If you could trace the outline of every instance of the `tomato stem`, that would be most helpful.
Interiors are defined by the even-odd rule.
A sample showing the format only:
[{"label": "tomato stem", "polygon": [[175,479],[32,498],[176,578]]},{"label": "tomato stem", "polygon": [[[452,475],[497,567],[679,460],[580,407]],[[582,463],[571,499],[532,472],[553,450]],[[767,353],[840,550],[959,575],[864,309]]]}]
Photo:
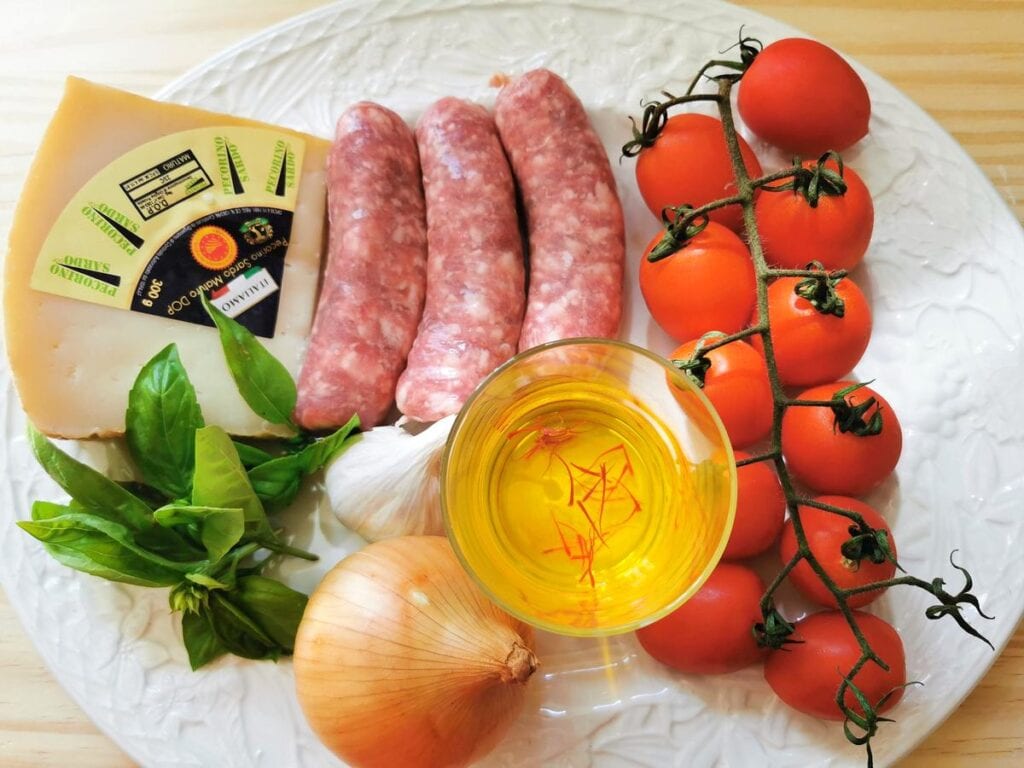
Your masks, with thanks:
[{"label": "tomato stem", "polygon": [[[833,150],[829,150],[820,156],[812,169],[803,169],[810,172],[798,174],[794,177],[794,189],[806,199],[811,208],[816,208],[822,195],[829,196],[843,196],[847,190],[847,185],[843,176],[844,167],[841,156]],[[831,159],[835,164],[838,170],[833,170],[825,165]]]},{"label": "tomato stem", "polygon": [[769,451],[764,453],[752,456],[745,459],[740,459],[735,462],[737,468],[764,461],[775,460],[780,457],[776,451]]},{"label": "tomato stem", "polygon": [[739,72],[745,71],[747,65],[740,62],[735,62],[727,60],[711,60],[703,65],[691,81],[687,89],[686,93],[690,95],[709,70],[717,66],[732,70]]},{"label": "tomato stem", "polygon": [[801,166],[797,165],[793,165],[757,178],[750,181],[751,186],[757,189],[765,189],[769,191],[781,191],[793,188],[791,184],[782,185],[777,187],[769,186],[774,182],[789,179],[793,179],[803,170]]},{"label": "tomato stem", "polygon": [[[703,206],[699,210],[685,204],[680,206],[668,207],[663,210],[661,216],[665,230],[663,236],[647,256],[647,260],[651,263],[655,263],[669,256],[683,248],[690,240],[704,230],[708,225],[710,221],[707,206]],[[730,204],[723,201],[722,205]]]},{"label": "tomato stem", "polygon": [[662,91],[665,101],[652,101],[642,104],[644,110],[639,129],[634,119],[630,117],[633,139],[622,147],[622,156],[632,157],[654,144],[668,120],[668,111],[673,107],[688,103],[704,101],[720,101],[720,95],[711,93],[693,93],[697,86],[711,69],[718,67],[725,68],[728,72],[711,78],[715,80],[727,79],[737,81],[754,60],[763,46],[759,40],[749,37],[743,37],[741,31],[739,40],[733,47],[740,47],[740,60],[715,59],[704,64],[698,71],[682,96],[676,96],[667,91]]},{"label": "tomato stem", "polygon": [[706,374],[711,365],[711,360],[707,357],[708,353],[728,344],[761,333],[761,325],[751,326],[729,335],[719,332],[711,332],[703,336],[698,342],[695,349],[690,357],[686,359],[671,359],[670,361],[673,365],[693,378],[700,387],[704,387]]},{"label": "tomato stem", "polygon": [[770,609],[773,603],[772,599],[775,591],[779,588],[792,569],[796,567],[799,562],[805,558],[805,554],[798,550],[776,575],[767,588],[761,600],[762,613]]},{"label": "tomato stem", "polygon": [[802,506],[806,506],[815,508],[848,518],[859,526],[866,528],[870,528],[859,513],[846,508],[821,502],[811,498],[798,498],[797,503]]},{"label": "tomato stem", "polygon": [[[767,276],[771,278],[788,277],[811,278],[820,277],[823,272],[819,269],[810,268],[806,269],[780,269],[772,268],[767,270]],[[844,270],[835,270],[826,274],[830,277],[837,279],[846,277],[848,271]]]},{"label": "tomato stem", "polygon": [[880,434],[883,427],[883,419],[881,415],[881,408],[875,397],[869,397],[861,402],[855,404],[847,400],[846,397],[867,384],[858,382],[836,391],[830,400],[821,400],[790,398],[785,400],[785,407],[829,407],[834,414],[834,428],[838,431],[864,437]]},{"label": "tomato stem", "polygon": [[[648,258],[654,262],[679,250],[705,225],[712,210],[739,204],[756,279],[756,324],[732,334],[701,342],[689,361],[672,361],[682,367],[698,369],[707,352],[754,335],[760,335],[773,399],[769,450],[736,463],[737,467],[761,461],[772,461],[780,481],[797,544],[795,553],[768,586],[760,602],[763,620],[751,628],[759,644],[781,650],[795,628],[775,608],[773,594],[799,562],[806,562],[834,598],[860,648],[861,655],[837,687],[836,703],[846,718],[843,731],[850,742],[866,748],[869,768],[873,760],[870,741],[883,719],[877,714],[896,689],[872,705],[857,687],[854,678],[870,662],[887,671],[888,667],[867,641],[848,602],[851,596],[892,586],[911,586],[925,590],[939,602],[924,611],[929,621],[949,616],[966,632],[992,646],[963,616],[964,607],[972,607],[982,618],[991,618],[982,612],[969,572],[950,557],[950,564],[963,574],[964,586],[957,594],[948,593],[941,577],[930,582],[907,575],[847,589],[839,587],[812,552],[800,513],[801,504],[851,519],[851,541],[869,557],[871,547],[888,548],[885,541],[872,542],[867,539],[883,533],[868,526],[858,512],[800,496],[782,458],[782,420],[789,407],[826,407],[834,412],[836,429],[862,436],[877,434],[883,424],[873,397],[855,405],[845,398],[864,384],[856,383],[838,390],[830,401],[789,398],[779,378],[768,310],[768,284],[779,277],[804,278],[802,292],[822,304],[823,311],[836,311],[827,294],[847,274],[844,269],[828,272],[813,262],[804,270],[771,268],[767,263],[757,225],[754,201],[756,191],[775,193],[789,189],[804,196],[813,208],[821,197],[846,193],[842,158],[834,151],[826,152],[806,168],[797,156],[788,167],[751,180],[743,159],[732,110],[731,91],[762,48],[758,40],[741,36],[739,62],[716,58],[700,68],[683,97],[664,92],[666,101],[645,103],[641,129],[633,121],[633,139],[623,147],[623,156],[634,156],[653,144],[668,119],[670,107],[706,100],[717,104],[737,190],[736,194],[695,207],[687,205],[664,210],[662,216],[667,232]],[[693,93],[705,77],[716,83],[716,93]],[[862,708],[861,713],[845,704],[848,691]],[[728,71],[713,75],[706,74],[717,66]],[[851,724],[863,732],[855,734]]]},{"label": "tomato stem", "polygon": [[630,117],[633,139],[625,144],[622,149],[622,157],[633,157],[637,155],[644,149],[653,146],[668,120],[668,109],[684,104],[705,101],[717,102],[719,98],[716,94],[688,94],[678,97],[664,91],[665,101],[652,101],[641,104],[644,108],[639,128],[634,119]]},{"label": "tomato stem", "polygon": [[813,262],[808,265],[808,271],[812,273],[798,282],[794,288],[794,293],[808,302],[821,314],[830,314],[842,319],[845,313],[845,302],[836,289],[839,283],[846,274],[838,275],[826,271],[820,262]]},{"label": "tomato stem", "polygon": [[[816,208],[822,195],[828,197],[845,195],[848,187],[843,176],[843,162],[841,156],[831,149],[821,156],[813,166],[804,166],[799,157],[793,157],[792,165],[780,173],[780,179],[788,179],[785,184],[771,185],[772,178],[765,176],[765,183],[759,184],[764,191],[775,193],[789,191],[802,196],[811,208]],[[836,171],[826,165],[831,160],[836,166]]]},{"label": "tomato stem", "polygon": [[[786,178],[793,178],[793,189],[809,182],[803,177],[813,173],[813,194],[843,194],[841,158],[833,153],[824,154],[813,169],[804,169],[797,158],[791,167],[751,180],[742,157],[730,99],[732,88],[740,76],[717,78],[717,101],[726,143],[738,191],[736,195],[706,204],[687,213],[691,217],[704,215],[722,205],[739,204],[742,210],[747,242],[755,270],[757,324],[740,333],[718,339],[703,348],[701,354],[750,335],[760,334],[773,398],[773,416],[769,451],[736,464],[740,466],[756,461],[771,460],[779,477],[797,544],[796,552],[768,586],[760,602],[764,623],[756,625],[753,631],[760,641],[779,649],[792,627],[775,609],[773,595],[798,562],[805,562],[833,596],[861,650],[861,656],[838,686],[836,702],[847,717],[844,730],[851,743],[866,746],[869,764],[872,760],[870,741],[882,719],[869,704],[863,716],[853,720],[865,732],[859,735],[850,731],[851,712],[845,703],[846,691],[858,692],[853,679],[870,662],[887,671],[889,666],[877,654],[867,640],[847,599],[853,595],[890,586],[906,585],[924,589],[940,602],[925,611],[926,617],[933,620],[949,615],[967,632],[992,646],[962,615],[963,606],[971,606],[983,617],[977,597],[970,592],[973,585],[969,572],[950,561],[965,577],[964,589],[954,595],[945,591],[942,578],[927,582],[912,576],[904,576],[849,589],[842,589],[829,575],[811,550],[798,507],[803,504],[846,517],[858,525],[862,532],[874,532],[855,511],[805,498],[797,492],[782,455],[782,420],[787,408],[801,406],[829,407],[836,411],[837,425],[841,415],[836,408],[845,407],[851,419],[862,421],[867,409],[847,403],[846,396],[861,384],[842,389],[830,401],[802,400],[788,397],[779,377],[772,338],[768,305],[768,284],[778,277],[797,277],[835,281],[845,276],[845,270],[828,273],[821,269],[793,270],[771,269],[767,263],[756,221],[754,195],[757,189],[775,189],[768,185]],[[838,174],[824,166],[829,159],[834,159],[839,169]],[[869,434],[871,424],[866,424],[863,433]]]},{"label": "tomato stem", "polygon": [[728,335],[722,335],[716,338],[712,341],[701,340],[698,349],[699,354],[705,354],[735,341],[741,340],[761,333],[763,329],[761,325],[754,325]]},{"label": "tomato stem", "polygon": [[861,662],[874,661],[887,668],[877,656],[863,634],[841,589],[825,570],[812,551],[800,516],[794,484],[782,457],[781,431],[784,412],[790,403],[779,378],[770,328],[770,315],[768,309],[768,285],[771,278],[756,222],[754,202],[754,190],[741,154],[738,136],[734,122],[730,97],[733,82],[722,80],[719,84],[719,107],[727,146],[740,196],[747,239],[757,278],[757,315],[763,327],[761,332],[763,349],[773,396],[773,423],[771,433],[771,450],[778,454],[774,462],[787,503],[787,507],[797,542],[797,553],[835,597],[840,611],[846,620],[862,651]]},{"label": "tomato stem", "polygon": [[724,75],[724,77],[730,77],[736,80],[746,71],[763,48],[762,42],[756,38],[743,36],[743,31],[741,26],[737,43],[719,53],[723,53],[738,46],[740,53],[740,61],[722,60],[712,60],[703,65],[692,80],[686,92],[690,95],[709,69],[719,66],[739,73],[739,75],[733,74]]},{"label": "tomato stem", "polygon": [[[668,257],[682,248],[691,239],[706,227],[709,213],[731,205],[743,204],[749,195],[739,194],[714,200],[695,208],[689,204],[667,207],[660,213],[665,229],[663,237],[647,256],[649,262],[654,263]],[[763,187],[772,182],[791,177],[804,170],[797,166],[784,169],[749,181],[750,189]],[[819,274],[821,270],[808,270],[792,270],[795,276],[811,277]],[[631,156],[627,150],[637,139],[623,147],[623,155]],[[770,270],[770,274],[782,270]],[[839,275],[839,271],[830,274]],[[840,277],[846,274],[843,270]]]}]

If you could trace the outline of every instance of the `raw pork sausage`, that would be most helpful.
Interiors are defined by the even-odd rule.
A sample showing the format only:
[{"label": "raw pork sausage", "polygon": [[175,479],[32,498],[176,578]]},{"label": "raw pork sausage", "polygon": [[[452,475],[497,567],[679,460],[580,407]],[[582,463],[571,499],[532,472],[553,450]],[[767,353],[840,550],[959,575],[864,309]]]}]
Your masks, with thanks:
[{"label": "raw pork sausage", "polygon": [[530,279],[526,311],[518,347],[520,351],[556,339],[584,336],[615,338],[622,313],[622,276],[625,251],[623,215],[608,157],[577,96],[560,77],[543,68],[516,77],[501,90],[495,104],[495,121],[522,196],[528,230]]},{"label": "raw pork sausage", "polygon": [[424,301],[426,274],[426,227],[419,161],[412,131],[397,114],[381,106],[363,101],[351,107],[340,117],[327,168],[329,228],[327,263],[309,344],[299,380],[295,415],[299,425],[312,430],[336,428],[357,412],[365,428],[383,422],[394,399],[395,386],[415,336]]},{"label": "raw pork sausage", "polygon": [[457,412],[474,387],[493,369],[515,354],[525,303],[525,272],[512,175],[491,118],[484,107],[454,98],[444,98],[430,107],[417,123],[416,136],[422,167],[428,229],[427,295],[424,313],[406,368],[398,382],[397,405],[407,417],[420,421],[434,421]]}]

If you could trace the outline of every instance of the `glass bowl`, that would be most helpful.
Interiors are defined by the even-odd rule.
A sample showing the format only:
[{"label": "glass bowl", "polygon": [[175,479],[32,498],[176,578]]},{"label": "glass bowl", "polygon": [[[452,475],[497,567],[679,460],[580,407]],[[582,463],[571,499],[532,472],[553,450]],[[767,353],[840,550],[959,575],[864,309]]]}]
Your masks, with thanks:
[{"label": "glass bowl", "polygon": [[572,339],[538,346],[517,355],[486,378],[465,403],[454,424],[441,459],[441,498],[447,532],[457,556],[486,593],[506,611],[540,628],[573,636],[603,636],[634,630],[665,615],[694,594],[718,562],[731,530],[735,508],[736,480],[732,449],[722,424],[700,389],[666,360],[635,345],[601,339]]}]

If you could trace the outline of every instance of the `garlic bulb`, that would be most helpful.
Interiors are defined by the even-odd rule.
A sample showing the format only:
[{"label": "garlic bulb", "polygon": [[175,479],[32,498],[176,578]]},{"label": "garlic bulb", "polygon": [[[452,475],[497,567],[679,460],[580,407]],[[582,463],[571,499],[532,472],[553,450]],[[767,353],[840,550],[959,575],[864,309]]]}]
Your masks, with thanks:
[{"label": "garlic bulb", "polygon": [[398,537],[372,544],[343,560],[329,572],[310,598],[295,640],[294,665],[298,698],[312,728],[330,750],[357,768],[462,767],[486,754],[499,742],[524,704],[525,683],[536,668],[532,629],[491,604],[458,562],[446,538],[434,536]]},{"label": "garlic bulb", "polygon": [[397,536],[419,534],[441,535],[444,531],[440,501],[439,470],[441,454],[455,417],[451,416],[437,422],[416,436],[397,426],[377,427],[360,436],[357,441],[328,466],[326,473],[326,489],[334,513],[344,525],[370,541]]}]

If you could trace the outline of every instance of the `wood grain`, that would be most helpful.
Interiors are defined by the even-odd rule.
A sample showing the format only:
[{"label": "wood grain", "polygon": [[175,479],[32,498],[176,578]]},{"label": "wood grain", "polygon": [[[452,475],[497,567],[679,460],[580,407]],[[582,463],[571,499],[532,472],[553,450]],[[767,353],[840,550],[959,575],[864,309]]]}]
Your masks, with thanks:
[{"label": "wood grain", "polygon": [[[1020,218],[1024,218],[1024,5],[1016,0],[918,0],[899,2],[884,0],[744,0],[737,4],[783,20],[846,52],[890,80],[945,127],[973,157]],[[102,1],[82,3],[40,0],[18,5],[6,0],[0,34],[0,104],[4,141],[0,143],[0,236],[6,235],[17,196],[41,134],[58,100],[65,75],[71,72],[141,93],[151,93],[216,52],[280,20],[322,4],[313,0],[222,0]],[[0,766],[75,766],[79,768],[117,768],[134,765],[107,737],[101,734],[56,683],[25,636],[5,596],[0,598]],[[953,717],[902,763],[903,768],[959,768],[965,765],[1007,768],[1024,764],[1024,628],[1019,628],[1006,650]]]}]

